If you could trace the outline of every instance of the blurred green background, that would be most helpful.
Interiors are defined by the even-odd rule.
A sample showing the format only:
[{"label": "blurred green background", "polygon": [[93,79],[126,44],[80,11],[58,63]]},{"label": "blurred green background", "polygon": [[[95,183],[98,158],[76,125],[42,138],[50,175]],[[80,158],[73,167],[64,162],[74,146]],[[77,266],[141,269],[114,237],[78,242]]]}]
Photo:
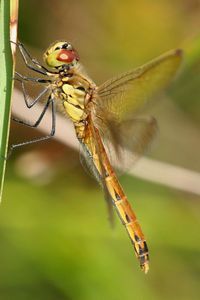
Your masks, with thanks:
[{"label": "blurred green background", "polygon": [[[148,241],[150,252],[150,270],[147,276],[142,273],[134,256],[132,247],[123,227],[117,218],[114,230],[110,228],[102,192],[94,181],[80,167],[78,154],[56,141],[26,147],[15,152],[8,163],[3,201],[0,210],[0,300],[46,299],[50,300],[143,299],[178,299],[182,300],[199,299],[200,262],[199,258],[200,250],[199,232],[200,222],[200,197],[127,176],[122,177],[121,182],[137,214]],[[19,18],[19,38],[38,59],[42,58],[42,53],[53,40],[64,39],[71,41],[79,52],[83,64],[96,83],[101,83],[113,75],[137,66],[170,49],[180,47],[185,50],[185,59],[180,75],[153,110],[161,127],[158,141],[150,154],[153,158],[200,172],[199,152],[200,148],[199,130],[200,124],[200,1],[194,0],[159,1],[135,0],[116,1],[112,0],[93,1],[51,0],[21,0]],[[10,142],[19,141],[35,136],[35,132],[12,123]],[[18,70],[23,67],[18,62]]]}]

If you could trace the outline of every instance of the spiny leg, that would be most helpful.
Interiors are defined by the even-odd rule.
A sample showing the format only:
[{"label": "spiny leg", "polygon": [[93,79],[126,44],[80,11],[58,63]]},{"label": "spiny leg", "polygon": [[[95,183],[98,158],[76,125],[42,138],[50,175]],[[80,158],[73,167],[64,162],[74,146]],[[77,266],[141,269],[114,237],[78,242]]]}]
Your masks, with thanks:
[{"label": "spiny leg", "polygon": [[29,109],[32,108],[36,103],[40,102],[39,101],[42,97],[49,89],[48,87],[43,89],[33,101],[30,104],[28,99],[29,97],[26,91],[24,82],[22,82],[24,81],[18,78],[14,78],[21,83],[22,91],[25,103],[28,109],[29,107]]},{"label": "spiny leg", "polygon": [[[18,43],[11,41],[13,43],[18,47],[21,54],[24,62],[28,68],[34,71],[44,75],[48,75],[49,71],[43,66],[35,59],[31,57],[31,56],[22,43],[18,42]],[[28,61],[28,59],[30,59],[33,65],[31,65]]]},{"label": "spiny leg", "polygon": [[[38,127],[44,116],[49,106],[50,102],[50,100],[48,100],[45,105],[38,119],[34,124],[30,124],[24,121],[13,117],[12,120],[16,122],[29,127],[34,128]],[[36,102],[37,99],[38,101],[37,97],[33,102],[33,103]],[[33,105],[29,107],[28,106],[26,107],[31,108]]]},{"label": "spiny leg", "polygon": [[30,77],[25,76],[17,72],[15,72],[15,75],[19,76],[17,78],[16,76],[12,79],[16,80],[21,81],[25,80],[23,81],[29,81],[37,83],[49,83],[53,82],[49,79],[40,78]]},{"label": "spiny leg", "polygon": [[28,145],[46,140],[51,138],[55,135],[56,125],[56,118],[55,113],[56,115],[54,99],[50,98],[49,98],[46,104],[44,109],[35,124],[31,125],[27,123],[16,119],[15,121],[18,120],[16,121],[20,123],[30,127],[34,127],[34,128],[38,126],[43,118],[48,107],[51,103],[52,123],[52,125],[50,134],[42,137],[36,138],[32,140],[27,141],[16,144],[11,145],[6,158],[7,159],[9,158],[13,150],[22,146]]},{"label": "spiny leg", "polygon": [[18,41],[18,45],[19,49],[23,56],[26,55],[31,61],[31,62],[39,68],[45,70],[43,71],[48,71],[44,66],[40,65],[40,64],[36,59],[32,57],[26,48],[25,48],[23,43],[19,42]]}]

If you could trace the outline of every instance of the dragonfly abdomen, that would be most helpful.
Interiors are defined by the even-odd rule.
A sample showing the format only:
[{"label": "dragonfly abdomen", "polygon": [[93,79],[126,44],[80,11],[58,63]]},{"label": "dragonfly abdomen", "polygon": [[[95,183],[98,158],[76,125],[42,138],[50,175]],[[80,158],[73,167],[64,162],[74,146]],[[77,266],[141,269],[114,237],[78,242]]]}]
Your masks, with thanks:
[{"label": "dragonfly abdomen", "polygon": [[147,245],[145,240],[144,235],[139,224],[130,204],[129,203],[126,196],[123,191],[113,171],[111,171],[109,176],[106,177],[105,180],[106,181],[108,190],[113,200],[113,205],[114,205],[123,225],[125,226],[132,243],[134,247],[135,253],[140,263],[141,268],[146,272],[147,272],[149,268],[148,264],[149,258]]},{"label": "dragonfly abdomen", "polygon": [[[83,141],[87,148],[93,159],[93,163],[99,173],[99,176],[105,184],[107,190],[110,196],[112,203],[116,210],[121,220],[127,231],[132,243],[133,244],[136,256],[138,259],[141,267],[144,272],[147,273],[149,266],[148,262],[149,262],[148,250],[144,235],[139,224],[131,206],[128,201],[113,169],[110,163],[103,144],[100,137],[99,132],[96,128],[92,131],[89,125],[86,128],[86,135]],[[96,142],[92,133],[94,131],[96,135]],[[101,158],[101,163],[99,162]]]}]

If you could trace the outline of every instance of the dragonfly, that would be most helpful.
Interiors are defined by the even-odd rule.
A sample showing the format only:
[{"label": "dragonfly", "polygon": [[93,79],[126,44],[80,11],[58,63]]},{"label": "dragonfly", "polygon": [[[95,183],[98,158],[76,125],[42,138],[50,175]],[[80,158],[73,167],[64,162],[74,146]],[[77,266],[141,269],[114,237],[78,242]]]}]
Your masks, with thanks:
[{"label": "dragonfly", "polygon": [[[175,75],[182,61],[182,49],[171,50],[143,65],[113,78],[98,86],[88,76],[80,62],[80,58],[76,50],[69,42],[63,40],[52,43],[44,54],[43,59],[46,66],[42,65],[34,58],[30,54],[21,42],[17,43],[23,59],[27,67],[36,73],[41,74],[36,77],[28,77],[16,72],[15,79],[20,81],[26,105],[30,109],[40,101],[44,103],[43,109],[36,122],[32,124],[13,117],[16,122],[32,127],[38,127],[48,108],[50,108],[52,117],[51,132],[45,136],[10,146],[10,151],[21,146],[49,139],[54,136],[56,129],[56,111],[62,113],[73,122],[76,135],[80,145],[82,156],[82,163],[94,176],[103,188],[108,207],[111,215],[113,206],[126,230],[133,246],[134,251],[142,270],[147,273],[149,269],[149,253],[146,240],[136,215],[124,192],[116,174],[117,164],[122,169],[126,170],[135,160],[145,153],[156,133],[157,123],[154,117],[144,117],[142,113],[144,108],[157,94],[167,86]],[[30,104],[25,85],[28,80],[44,86],[42,90]]]}]

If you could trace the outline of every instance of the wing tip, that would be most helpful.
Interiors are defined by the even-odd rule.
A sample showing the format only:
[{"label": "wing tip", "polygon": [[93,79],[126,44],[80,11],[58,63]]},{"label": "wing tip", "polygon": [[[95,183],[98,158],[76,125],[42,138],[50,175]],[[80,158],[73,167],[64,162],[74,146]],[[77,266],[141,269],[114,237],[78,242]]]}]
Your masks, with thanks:
[{"label": "wing tip", "polygon": [[183,50],[180,48],[174,50],[175,53],[173,53],[177,56],[182,57],[183,55]]},{"label": "wing tip", "polygon": [[177,58],[181,60],[184,54],[184,53],[183,49],[179,48],[175,48],[177,49],[173,49],[169,50],[166,52],[160,55],[161,61],[166,60],[164,59]]}]

